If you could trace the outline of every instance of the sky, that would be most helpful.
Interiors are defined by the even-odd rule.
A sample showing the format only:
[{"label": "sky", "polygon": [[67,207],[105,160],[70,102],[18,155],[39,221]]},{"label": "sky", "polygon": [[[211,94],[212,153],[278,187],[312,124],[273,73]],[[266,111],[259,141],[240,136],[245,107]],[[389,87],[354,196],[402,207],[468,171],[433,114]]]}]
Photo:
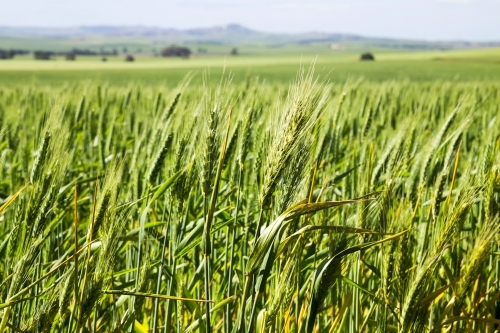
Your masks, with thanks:
[{"label": "sky", "polygon": [[137,0],[0,0],[0,26],[51,27],[106,25],[136,25],[183,29],[218,26],[235,23],[257,30],[266,32],[289,33],[315,31],[358,34],[363,36],[434,40],[500,41],[500,0],[288,0]]}]

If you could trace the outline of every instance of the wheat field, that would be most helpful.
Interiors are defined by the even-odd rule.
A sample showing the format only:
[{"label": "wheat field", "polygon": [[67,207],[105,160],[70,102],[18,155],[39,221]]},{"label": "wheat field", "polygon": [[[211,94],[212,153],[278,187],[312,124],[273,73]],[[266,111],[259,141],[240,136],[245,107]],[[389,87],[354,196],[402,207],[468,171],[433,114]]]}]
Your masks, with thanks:
[{"label": "wheat field", "polygon": [[227,74],[217,83],[193,84],[189,75],[175,89],[134,84],[126,88],[96,83],[67,84],[60,87],[27,86],[0,88],[0,235],[0,285],[1,297],[0,332],[496,332],[500,323],[499,215],[500,211],[500,87],[497,83],[436,81],[432,82],[349,80],[342,84],[325,82],[311,70],[301,69],[291,84],[269,83],[250,77],[243,83],[233,83]]}]

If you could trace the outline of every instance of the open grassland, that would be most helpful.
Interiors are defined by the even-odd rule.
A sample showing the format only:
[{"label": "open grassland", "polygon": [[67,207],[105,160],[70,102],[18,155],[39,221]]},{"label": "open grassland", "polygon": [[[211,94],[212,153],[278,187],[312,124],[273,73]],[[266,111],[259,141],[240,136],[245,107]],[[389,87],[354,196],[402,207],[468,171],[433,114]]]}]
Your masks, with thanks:
[{"label": "open grassland", "polygon": [[[169,59],[138,55],[133,63],[124,62],[124,57],[107,57],[108,61],[102,62],[100,57],[85,56],[77,57],[77,61],[66,61],[61,57],[48,61],[36,61],[29,57],[19,57],[12,60],[0,61],[0,81],[5,84],[20,86],[25,85],[43,85],[60,86],[64,84],[92,80],[96,80],[114,85],[128,86],[132,80],[142,86],[146,85],[155,86],[161,84],[174,88],[188,72],[198,73],[193,80],[194,84],[202,84],[202,72],[208,67],[212,72],[212,82],[217,82],[224,67],[231,71],[236,83],[244,82],[248,76],[259,76],[262,81],[288,83],[295,77],[296,69],[302,64],[307,64],[316,58],[316,70],[332,82],[344,82],[349,78],[364,78],[369,81],[408,80],[416,81],[451,80],[460,82],[471,81],[500,81],[500,49],[493,49],[458,51],[437,51],[403,52],[385,51],[375,52],[376,62],[359,62],[359,52],[347,51],[330,51],[323,46],[320,54],[318,48],[313,48],[319,56],[311,55],[309,49],[303,47],[295,52],[274,54],[270,53],[251,53],[252,48],[238,56],[223,56],[219,55],[195,56],[190,59]],[[305,52],[300,56],[300,50]]]},{"label": "open grassland", "polygon": [[[267,83],[255,78],[231,82],[227,77],[216,83],[199,84],[187,78],[174,88],[135,84],[124,87],[95,83],[54,86],[0,86],[0,199],[0,296],[0,333],[7,332],[376,332],[494,332],[500,323],[499,215],[500,211],[500,85],[496,82],[428,82],[351,80],[338,85],[316,80],[312,74],[301,71],[293,84]],[[358,66],[379,66],[378,62]]]}]

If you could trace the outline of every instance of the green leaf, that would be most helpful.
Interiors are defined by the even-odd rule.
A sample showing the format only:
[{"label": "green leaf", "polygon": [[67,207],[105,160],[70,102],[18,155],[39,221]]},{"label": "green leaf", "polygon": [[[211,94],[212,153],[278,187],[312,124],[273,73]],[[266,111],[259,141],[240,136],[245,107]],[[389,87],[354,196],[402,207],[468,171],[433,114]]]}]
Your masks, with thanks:
[{"label": "green leaf", "polygon": [[[307,214],[312,214],[322,210],[334,207],[338,207],[343,205],[368,201],[373,199],[365,199],[362,197],[356,199],[341,201],[332,201],[316,203],[300,203],[293,205],[283,213],[263,231],[257,240],[254,248],[250,255],[246,271],[248,274],[253,273],[260,268],[264,258],[267,254],[274,242],[279,242],[281,232],[286,228],[290,221],[297,217]],[[274,261],[274,255],[270,259]]]}]

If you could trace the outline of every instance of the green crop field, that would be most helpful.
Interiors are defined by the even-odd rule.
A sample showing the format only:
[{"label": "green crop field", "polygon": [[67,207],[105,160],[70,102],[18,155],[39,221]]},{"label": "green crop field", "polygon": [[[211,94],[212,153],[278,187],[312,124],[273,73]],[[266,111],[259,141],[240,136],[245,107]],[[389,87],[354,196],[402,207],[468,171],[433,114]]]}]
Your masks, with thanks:
[{"label": "green crop field", "polygon": [[78,57],[76,61],[55,60],[35,61],[27,57],[0,61],[0,332],[298,332],[303,333],[322,332],[498,332],[500,321],[500,49],[463,51],[377,52],[375,62],[359,62],[359,52],[310,54],[242,54],[236,57],[208,56],[183,60],[139,57],[131,64],[120,58]]},{"label": "green crop field", "polygon": [[332,82],[342,83],[349,79],[363,78],[370,81],[404,80],[419,81],[445,80],[452,81],[500,81],[500,49],[493,49],[458,51],[431,51],[405,52],[386,49],[377,49],[375,62],[359,62],[360,49],[345,51],[330,51],[324,46],[285,49],[275,54],[259,48],[240,49],[241,55],[236,57],[216,55],[196,56],[189,59],[171,59],[137,55],[133,63],[126,63],[123,56],[115,57],[107,57],[108,61],[102,62],[99,56],[85,56],[77,57],[76,61],[67,61],[62,57],[47,61],[33,60],[31,56],[18,57],[12,60],[0,60],[0,83],[21,86],[30,84],[55,86],[82,81],[98,81],[115,85],[127,86],[134,83],[143,85],[175,87],[189,71],[195,74],[193,84],[202,84],[202,73],[209,68],[213,83],[218,81],[224,69],[232,73],[234,82],[244,82],[248,76],[252,77],[259,76],[263,81],[289,83],[294,79],[297,68],[301,65],[307,65],[315,60],[317,72],[324,78]]}]

